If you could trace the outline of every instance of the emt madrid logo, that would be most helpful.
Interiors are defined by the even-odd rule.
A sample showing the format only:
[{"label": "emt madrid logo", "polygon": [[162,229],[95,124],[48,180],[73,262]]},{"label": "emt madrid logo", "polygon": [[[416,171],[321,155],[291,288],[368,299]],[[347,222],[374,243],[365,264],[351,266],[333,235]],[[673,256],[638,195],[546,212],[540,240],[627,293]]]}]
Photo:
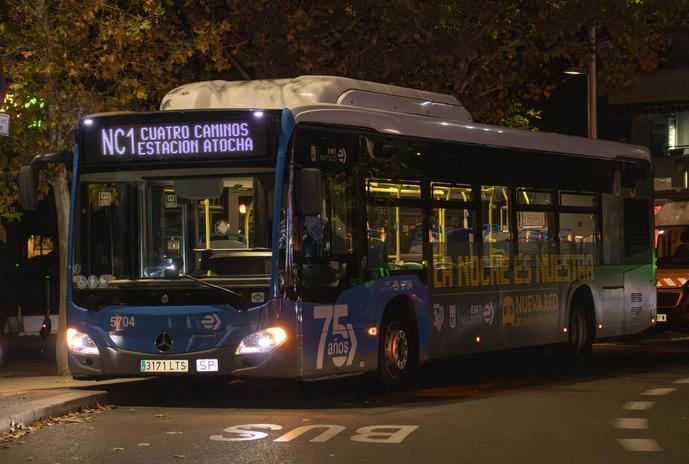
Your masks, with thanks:
[{"label": "emt madrid logo", "polygon": [[348,305],[323,305],[314,307],[314,319],[323,319],[323,324],[319,344],[316,363],[316,369],[323,369],[324,357],[327,355],[335,366],[339,368],[352,365],[357,346],[357,339],[353,327],[351,323],[341,323],[340,320],[348,316]]}]

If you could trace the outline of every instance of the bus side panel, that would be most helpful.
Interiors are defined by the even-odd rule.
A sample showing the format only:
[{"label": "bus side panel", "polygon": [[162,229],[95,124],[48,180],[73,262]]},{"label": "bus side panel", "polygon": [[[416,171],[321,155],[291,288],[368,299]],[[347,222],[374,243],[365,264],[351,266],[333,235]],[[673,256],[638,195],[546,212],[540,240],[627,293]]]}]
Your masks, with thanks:
[{"label": "bus side panel", "polygon": [[564,341],[561,329],[566,311],[566,297],[568,285],[552,284],[526,288],[512,287],[480,287],[473,291],[450,292],[435,294],[432,299],[432,321],[430,351],[431,357],[441,357],[449,355],[460,355],[535,345],[545,345]]},{"label": "bus side panel", "polygon": [[656,302],[655,273],[652,265],[648,265],[640,266],[634,269],[624,273],[625,301],[625,318],[624,325],[626,334],[633,334],[638,333],[652,326],[652,321],[656,316],[657,307]]},{"label": "bus side panel", "polygon": [[[377,279],[343,291],[335,303],[322,304],[303,301],[299,303],[302,325],[302,377],[310,378],[377,370],[380,327],[383,312],[390,301],[396,298],[403,298],[413,303],[416,314],[421,357],[424,361],[428,343],[427,287],[414,275],[405,275]],[[376,334],[372,335],[367,332],[371,328],[377,328]]]}]

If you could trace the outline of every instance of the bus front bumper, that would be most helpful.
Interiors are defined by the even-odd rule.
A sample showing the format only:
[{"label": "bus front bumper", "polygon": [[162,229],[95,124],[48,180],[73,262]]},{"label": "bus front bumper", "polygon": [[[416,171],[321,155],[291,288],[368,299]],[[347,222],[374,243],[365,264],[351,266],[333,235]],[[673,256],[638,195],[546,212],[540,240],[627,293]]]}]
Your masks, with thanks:
[{"label": "bus front bumper", "polygon": [[[299,376],[297,368],[296,355],[290,344],[286,343],[271,352],[263,354],[235,354],[236,346],[225,346],[197,352],[163,355],[133,352],[110,347],[99,347],[99,354],[87,355],[68,353],[68,362],[71,375],[75,378],[101,379],[123,377],[178,376],[210,376],[272,378],[295,378]],[[169,372],[145,370],[151,368],[160,369],[161,367]]]}]

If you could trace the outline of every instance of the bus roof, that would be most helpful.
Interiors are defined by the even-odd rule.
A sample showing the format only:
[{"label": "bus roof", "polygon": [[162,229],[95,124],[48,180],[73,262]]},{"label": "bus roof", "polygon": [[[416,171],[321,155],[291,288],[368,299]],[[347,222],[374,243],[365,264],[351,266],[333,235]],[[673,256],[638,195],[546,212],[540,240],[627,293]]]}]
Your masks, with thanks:
[{"label": "bus roof", "polygon": [[334,76],[302,76],[297,78],[247,81],[208,81],[186,84],[169,92],[162,100],[161,110],[218,109],[244,108],[261,109],[290,109],[297,123],[306,122],[364,127],[383,133],[458,142],[609,158],[625,158],[650,159],[650,154],[645,147],[565,135],[473,123],[469,113],[454,96]]},{"label": "bus roof", "polygon": [[209,81],[186,84],[171,91],[165,96],[161,105],[161,110],[178,109],[224,108],[289,109],[311,105],[328,104],[347,105],[375,109],[385,109],[391,111],[470,122],[471,118],[468,112],[454,96],[340,77],[326,76],[303,76],[291,79],[281,79],[246,81]]}]

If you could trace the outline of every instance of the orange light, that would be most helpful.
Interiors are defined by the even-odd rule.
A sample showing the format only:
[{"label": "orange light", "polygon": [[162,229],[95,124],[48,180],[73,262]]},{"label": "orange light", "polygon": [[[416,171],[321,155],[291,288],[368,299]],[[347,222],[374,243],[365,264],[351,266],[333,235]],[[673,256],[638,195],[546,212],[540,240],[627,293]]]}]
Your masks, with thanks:
[{"label": "orange light", "polygon": [[476,343],[480,343],[481,341],[480,335],[479,337],[478,335],[475,339]]},{"label": "orange light", "polygon": [[601,329],[603,329],[603,325],[601,324],[599,324],[598,327],[599,331]]},{"label": "orange light", "polygon": [[656,323],[656,319],[655,318],[651,318],[651,324],[655,324]]},{"label": "orange light", "polygon": [[568,332],[568,328],[566,327],[564,328],[563,329],[563,333],[567,333]]},{"label": "orange light", "polygon": [[370,327],[367,331],[368,334],[372,336],[376,336],[377,334],[377,328],[375,327]]}]

